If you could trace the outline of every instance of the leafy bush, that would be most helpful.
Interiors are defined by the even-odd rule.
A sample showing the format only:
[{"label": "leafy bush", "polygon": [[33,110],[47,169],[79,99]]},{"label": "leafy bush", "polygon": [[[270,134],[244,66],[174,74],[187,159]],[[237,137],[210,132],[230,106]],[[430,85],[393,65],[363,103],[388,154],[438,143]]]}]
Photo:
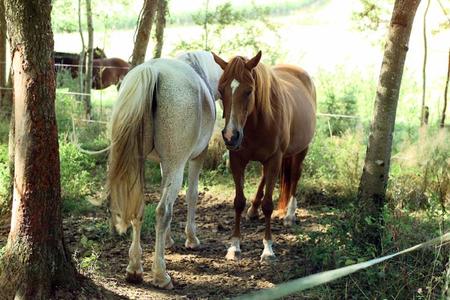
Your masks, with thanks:
[{"label": "leafy bush", "polygon": [[7,197],[9,196],[10,180],[9,162],[8,153],[8,144],[0,144],[0,216],[8,209],[7,204]]},{"label": "leafy bush", "polygon": [[[209,50],[214,50],[215,52],[230,55],[245,54],[249,56],[254,55],[261,49],[264,54],[264,58],[267,58],[273,65],[282,55],[279,49],[272,46],[272,43],[278,44],[280,38],[277,32],[277,26],[272,23],[268,20],[269,10],[254,5],[252,13],[259,16],[253,20],[247,19],[243,13],[233,8],[230,2],[226,2],[217,6],[213,12],[209,11],[207,6],[204,12],[199,12],[193,15],[193,20],[195,24],[202,27],[203,31],[201,37],[196,40],[182,41],[175,47],[174,52],[181,50],[196,50],[200,49]],[[270,44],[266,42],[267,38],[273,40]]]},{"label": "leafy bush", "polygon": [[91,156],[80,153],[75,145],[62,141],[60,145],[61,181],[61,185],[63,204],[63,211],[66,212],[81,213],[89,210],[93,207],[87,200],[88,197],[94,195],[97,189],[96,183],[91,174],[94,170],[96,166],[96,157]]}]

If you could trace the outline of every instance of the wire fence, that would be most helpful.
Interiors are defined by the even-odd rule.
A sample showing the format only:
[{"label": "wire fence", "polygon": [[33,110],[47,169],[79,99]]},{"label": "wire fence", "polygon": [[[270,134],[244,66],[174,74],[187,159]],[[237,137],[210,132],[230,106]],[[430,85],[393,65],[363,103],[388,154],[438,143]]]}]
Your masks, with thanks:
[{"label": "wire fence", "polygon": [[336,269],[322,272],[286,282],[278,285],[276,287],[244,295],[234,298],[237,300],[266,300],[277,299],[315,287],[319,286],[349,275],[356,272],[370,267],[398,256],[414,251],[428,247],[435,246],[441,247],[448,244],[450,241],[450,231],[441,236],[420,244],[414,246],[399,252],[370,260],[365,262],[359,263]]}]

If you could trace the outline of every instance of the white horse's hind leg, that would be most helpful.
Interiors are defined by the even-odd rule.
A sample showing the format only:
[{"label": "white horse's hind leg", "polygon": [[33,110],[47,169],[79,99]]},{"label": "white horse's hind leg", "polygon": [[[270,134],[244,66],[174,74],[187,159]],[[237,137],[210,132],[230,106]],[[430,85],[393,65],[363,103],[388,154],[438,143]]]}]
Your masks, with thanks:
[{"label": "white horse's hind leg", "polygon": [[[161,288],[169,289],[173,288],[170,277],[166,271],[166,266],[164,256],[166,233],[171,221],[172,217],[173,204],[181,187],[183,176],[184,163],[183,166],[173,169],[165,169],[163,173],[166,177],[163,180],[163,187],[161,199],[156,210],[156,235],[154,259],[152,268],[153,274],[153,284]],[[163,163],[163,168],[165,167]]]},{"label": "white horse's hind leg", "polygon": [[142,249],[140,243],[140,236],[141,232],[143,208],[145,206],[143,205],[140,211],[140,213],[137,219],[135,219],[131,222],[133,231],[132,234],[132,241],[131,245],[129,249],[129,263],[126,269],[127,276],[126,279],[128,282],[135,283],[141,283],[143,280],[143,271],[141,259],[142,255]]},{"label": "white horse's hind leg", "polygon": [[198,197],[198,186],[199,176],[205,157],[206,157],[207,149],[205,149],[199,156],[189,162],[189,167],[188,182],[189,186],[188,191],[186,196],[187,208],[187,221],[185,229],[186,236],[185,247],[192,249],[197,248],[200,244],[200,242],[196,235],[196,231],[195,216],[196,208]]}]

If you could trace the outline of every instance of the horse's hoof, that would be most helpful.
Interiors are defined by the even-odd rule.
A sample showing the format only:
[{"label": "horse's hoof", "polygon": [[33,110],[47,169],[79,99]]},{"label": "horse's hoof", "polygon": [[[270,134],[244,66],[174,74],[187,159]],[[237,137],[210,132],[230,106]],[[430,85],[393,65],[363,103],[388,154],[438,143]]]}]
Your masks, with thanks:
[{"label": "horse's hoof", "polygon": [[168,249],[172,248],[172,247],[175,243],[175,241],[170,237],[168,238],[166,238],[165,244],[165,248]]},{"label": "horse's hoof", "polygon": [[200,246],[200,242],[198,238],[196,237],[193,239],[186,239],[185,243],[185,247],[188,249],[196,249]]},{"label": "horse's hoof", "polygon": [[273,254],[267,254],[263,253],[261,256],[260,261],[260,263],[265,264],[271,264],[275,262],[276,260],[276,256]]},{"label": "horse's hoof", "polygon": [[246,217],[247,220],[251,221],[258,220],[259,216],[258,217],[258,212],[257,210],[252,207],[254,206],[250,206],[250,207],[247,212]]},{"label": "horse's hoof", "polygon": [[241,255],[241,251],[232,250],[228,250],[226,256],[224,257],[228,260],[236,261],[240,259]]},{"label": "horse's hoof", "polygon": [[155,277],[153,280],[153,285],[161,289],[170,290],[174,288],[171,278],[167,274],[161,277]]},{"label": "horse's hoof", "polygon": [[279,210],[275,210],[272,212],[271,219],[275,219],[277,218],[281,219],[285,217],[286,213],[286,211],[282,209],[277,209]]},{"label": "horse's hoof", "polygon": [[132,273],[127,271],[126,276],[126,281],[133,284],[139,284],[143,282],[143,274],[141,273],[134,272]]},{"label": "horse's hoof", "polygon": [[295,214],[294,216],[290,216],[286,215],[283,220],[283,223],[285,227],[292,227],[295,223]]}]

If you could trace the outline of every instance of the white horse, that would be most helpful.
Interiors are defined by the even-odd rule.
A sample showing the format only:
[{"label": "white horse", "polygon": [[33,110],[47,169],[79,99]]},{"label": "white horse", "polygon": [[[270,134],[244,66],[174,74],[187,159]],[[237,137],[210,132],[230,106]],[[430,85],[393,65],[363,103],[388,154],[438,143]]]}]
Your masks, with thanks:
[{"label": "white horse", "polygon": [[128,282],[142,282],[143,270],[141,261],[142,249],[140,243],[140,235],[144,209],[143,191],[144,187],[144,161],[146,157],[160,162],[162,177],[162,195],[156,210],[156,235],[154,259],[152,268],[154,285],[168,289],[173,287],[170,276],[166,272],[164,249],[173,245],[173,241],[170,235],[170,225],[172,217],[173,206],[182,184],[185,165],[189,161],[188,180],[188,191],[186,196],[187,208],[186,238],[185,247],[196,248],[200,243],[196,235],[195,213],[198,196],[198,183],[199,175],[213,130],[216,116],[214,99],[218,99],[217,85],[223,70],[215,63],[211,52],[199,51],[184,54],[175,59],[155,59],[142,64],[133,69],[125,76],[120,89],[118,99],[114,107],[111,120],[111,141],[109,158],[108,189],[110,200],[111,221],[119,233],[124,233],[131,224],[133,231],[131,245],[129,251],[129,263],[126,270]]}]

